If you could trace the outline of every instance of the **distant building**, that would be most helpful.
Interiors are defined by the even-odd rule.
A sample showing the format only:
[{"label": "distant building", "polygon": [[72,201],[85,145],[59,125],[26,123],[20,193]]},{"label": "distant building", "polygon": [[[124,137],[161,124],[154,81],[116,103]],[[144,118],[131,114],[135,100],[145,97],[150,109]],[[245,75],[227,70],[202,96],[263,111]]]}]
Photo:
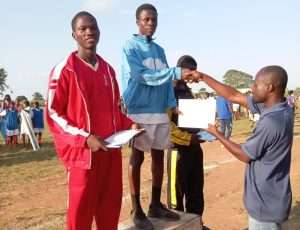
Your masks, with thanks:
[{"label": "distant building", "polygon": [[244,94],[248,92],[251,92],[252,91],[251,88],[240,88],[242,89],[237,89],[238,91]]}]

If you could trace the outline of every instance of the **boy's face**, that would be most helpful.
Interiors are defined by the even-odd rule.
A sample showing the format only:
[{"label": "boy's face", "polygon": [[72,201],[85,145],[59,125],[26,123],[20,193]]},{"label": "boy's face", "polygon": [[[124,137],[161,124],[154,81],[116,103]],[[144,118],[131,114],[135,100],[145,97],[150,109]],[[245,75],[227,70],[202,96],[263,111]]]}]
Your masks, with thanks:
[{"label": "boy's face", "polygon": [[77,42],[80,47],[87,49],[95,49],[99,40],[100,34],[100,32],[97,23],[95,19],[89,16],[84,15],[84,16],[79,17],[76,22],[74,31],[73,32],[73,37]]},{"label": "boy's face", "polygon": [[136,22],[139,28],[139,33],[148,37],[152,37],[156,30],[157,24],[157,14],[155,11],[151,10],[142,10],[140,13],[139,17]]}]

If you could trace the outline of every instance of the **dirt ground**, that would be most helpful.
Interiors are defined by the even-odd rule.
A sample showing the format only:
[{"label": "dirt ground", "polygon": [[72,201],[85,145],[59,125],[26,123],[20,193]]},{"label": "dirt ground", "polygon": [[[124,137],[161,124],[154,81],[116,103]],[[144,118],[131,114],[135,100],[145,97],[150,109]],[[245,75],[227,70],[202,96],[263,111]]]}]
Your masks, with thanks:
[{"label": "dirt ground", "polygon": [[[12,181],[6,185],[6,193],[1,192],[0,201],[0,223],[1,229],[12,229],[16,230],[27,229],[58,229],[64,229],[65,219],[66,197],[66,176],[62,167],[57,165],[57,172],[50,176],[41,177],[41,179],[34,180],[29,183],[16,182]],[[218,141],[213,143],[205,143],[203,147],[205,155],[205,207],[204,220],[206,225],[215,230],[240,230],[247,229],[247,214],[243,206],[242,201],[244,170],[244,164],[233,159],[229,153],[222,147]],[[300,138],[295,137],[293,151],[291,176],[293,189],[293,208],[291,216],[284,229],[300,230],[300,176],[299,167],[300,159],[299,155],[300,143]],[[150,165],[151,161],[149,154],[146,154],[145,160],[142,171],[142,194],[141,194],[143,206],[147,208],[149,193],[149,189],[151,185]],[[129,217],[130,203],[130,198],[127,180],[127,172],[128,156],[124,156],[123,162],[124,182],[124,195],[120,221]],[[163,199],[165,200],[167,191],[163,191]],[[53,164],[57,164],[56,160],[54,160]]]}]

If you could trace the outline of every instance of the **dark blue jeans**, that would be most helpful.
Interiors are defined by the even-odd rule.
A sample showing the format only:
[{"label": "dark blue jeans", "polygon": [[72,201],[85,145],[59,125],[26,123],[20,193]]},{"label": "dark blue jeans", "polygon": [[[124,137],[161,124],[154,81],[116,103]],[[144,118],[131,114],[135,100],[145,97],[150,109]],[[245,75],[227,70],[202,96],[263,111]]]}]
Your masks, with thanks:
[{"label": "dark blue jeans", "polygon": [[232,129],[232,119],[221,119],[219,120],[220,122],[220,131],[224,134],[225,138],[229,139],[231,135]]}]

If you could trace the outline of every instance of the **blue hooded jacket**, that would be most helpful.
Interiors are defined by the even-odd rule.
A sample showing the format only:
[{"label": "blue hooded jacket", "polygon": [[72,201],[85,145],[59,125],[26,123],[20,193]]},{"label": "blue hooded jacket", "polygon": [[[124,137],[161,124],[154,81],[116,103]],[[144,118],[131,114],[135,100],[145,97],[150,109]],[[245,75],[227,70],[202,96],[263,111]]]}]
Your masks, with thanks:
[{"label": "blue hooded jacket", "polygon": [[33,108],[32,111],[33,112],[32,123],[34,128],[38,128],[43,129],[44,127],[44,122],[43,109],[39,108]]},{"label": "blue hooded jacket", "polygon": [[16,109],[8,109],[5,117],[6,121],[6,129],[11,131],[14,130],[18,129],[19,126],[18,113]]},{"label": "blue hooded jacket", "polygon": [[138,35],[134,35],[131,39],[126,42],[123,48],[122,53],[121,82],[122,93],[128,114],[157,113],[166,113],[166,109],[176,107],[176,100],[174,94],[172,80],[175,79],[180,79],[181,75],[181,68],[174,67],[169,69],[163,48],[145,36]]}]

